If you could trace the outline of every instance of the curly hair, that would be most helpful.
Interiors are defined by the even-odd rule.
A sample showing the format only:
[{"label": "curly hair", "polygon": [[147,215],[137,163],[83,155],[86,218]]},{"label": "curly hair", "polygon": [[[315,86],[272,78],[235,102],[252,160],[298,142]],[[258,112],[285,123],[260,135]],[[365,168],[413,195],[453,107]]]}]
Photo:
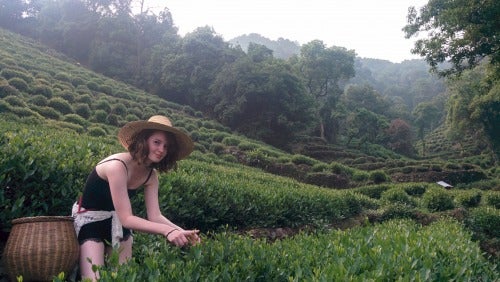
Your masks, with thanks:
[{"label": "curly hair", "polygon": [[[145,130],[140,131],[131,137],[131,142],[129,143],[128,150],[132,156],[133,159],[141,164],[147,162],[149,153],[149,149],[147,143],[148,138],[158,130],[145,129]],[[169,132],[165,132],[168,139],[168,143],[167,154],[160,162],[151,164],[151,167],[156,169],[160,172],[166,172],[173,169],[177,168],[178,152],[177,145],[177,141],[174,134]]]}]

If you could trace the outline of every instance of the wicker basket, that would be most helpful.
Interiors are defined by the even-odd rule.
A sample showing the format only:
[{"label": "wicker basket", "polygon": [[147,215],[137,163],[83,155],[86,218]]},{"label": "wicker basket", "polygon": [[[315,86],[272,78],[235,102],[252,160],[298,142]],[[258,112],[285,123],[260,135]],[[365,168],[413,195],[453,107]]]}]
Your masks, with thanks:
[{"label": "wicker basket", "polygon": [[23,281],[50,281],[62,271],[68,277],[78,261],[79,253],[79,246],[73,224],[73,218],[65,216],[40,216],[38,217],[31,217],[19,218],[12,221],[13,226],[5,247],[3,258],[6,270],[11,280],[16,282],[16,277],[23,275]]}]

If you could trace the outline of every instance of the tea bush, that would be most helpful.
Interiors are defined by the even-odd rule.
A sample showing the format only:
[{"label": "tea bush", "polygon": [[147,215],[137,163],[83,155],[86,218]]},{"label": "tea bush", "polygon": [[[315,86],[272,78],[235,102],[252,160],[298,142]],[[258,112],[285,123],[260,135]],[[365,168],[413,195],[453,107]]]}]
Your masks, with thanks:
[{"label": "tea bush", "polygon": [[454,200],[456,204],[456,206],[466,207],[467,208],[476,207],[480,204],[482,196],[482,194],[480,190],[474,189],[472,190],[466,190],[458,191],[455,195]]},{"label": "tea bush", "polygon": [[432,212],[437,211],[444,211],[452,209],[455,207],[452,195],[447,191],[444,188],[432,187],[426,191],[423,196],[423,201],[426,208]]},{"label": "tea bush", "polygon": [[39,94],[31,97],[28,101],[32,104],[39,106],[46,106],[48,103],[48,99],[44,96]]},{"label": "tea bush", "polygon": [[13,86],[14,87],[18,90],[22,92],[26,92],[29,90],[29,86],[27,82],[26,82],[22,79],[18,77],[15,77],[8,80],[9,85]]},{"label": "tea bush", "polygon": [[2,123],[2,133],[0,141],[0,186],[4,188],[0,189],[0,204],[2,228],[10,227],[10,222],[13,218],[40,215],[69,215],[72,203],[81,189],[92,164],[96,162],[96,157],[108,151],[102,141],[94,140],[68,132],[62,133],[58,130],[45,128],[37,130],[15,126],[13,130],[11,125],[7,123]]},{"label": "tea bush", "polygon": [[485,236],[489,238],[500,238],[500,210],[491,207],[485,206],[487,207],[479,207],[471,210],[470,214],[466,222],[467,226],[478,235]]},{"label": "tea bush", "polygon": [[58,120],[60,119],[62,115],[57,111],[54,109],[50,107],[44,106],[38,107],[40,106],[34,106],[33,109],[35,111],[38,113],[42,116],[49,119]]},{"label": "tea bush", "polygon": [[116,253],[106,267],[100,267],[101,281],[290,281],[495,281],[497,274],[495,266],[484,258],[477,244],[471,240],[471,235],[463,230],[457,222],[449,220],[440,221],[424,227],[407,220],[394,220],[385,223],[342,231],[338,230],[310,234],[302,233],[293,237],[273,242],[268,242],[226,232],[214,234],[207,238],[203,237],[203,244],[185,249],[180,249],[168,246],[164,239],[139,234],[134,252],[134,259],[122,267],[118,266]]},{"label": "tea bush", "polygon": [[374,183],[377,184],[389,181],[390,179],[389,177],[384,171],[380,170],[376,170],[371,172],[370,171],[369,180],[370,180]]},{"label": "tea bush", "polygon": [[398,204],[403,205],[409,207],[414,207],[416,206],[416,202],[400,187],[395,187],[390,189],[383,192],[382,191],[381,200],[389,204]]},{"label": "tea bush", "polygon": [[57,97],[52,97],[48,102],[48,106],[52,108],[65,115],[66,114],[68,114],[73,113],[73,109],[71,105],[65,100],[63,98]]},{"label": "tea bush", "polygon": [[497,209],[500,209],[500,192],[498,191],[492,191],[490,192],[485,192],[485,203]]}]

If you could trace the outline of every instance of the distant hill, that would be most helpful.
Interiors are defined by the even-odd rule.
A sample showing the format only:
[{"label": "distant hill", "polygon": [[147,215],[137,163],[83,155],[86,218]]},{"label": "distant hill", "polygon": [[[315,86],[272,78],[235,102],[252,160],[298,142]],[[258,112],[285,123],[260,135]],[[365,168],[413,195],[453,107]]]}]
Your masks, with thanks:
[{"label": "distant hill", "polygon": [[228,41],[232,44],[236,45],[240,45],[242,49],[246,52],[250,43],[254,43],[258,44],[263,45],[272,50],[273,50],[273,56],[276,58],[286,59],[292,56],[300,53],[300,44],[297,42],[282,38],[279,38],[275,41],[267,38],[255,33],[251,33],[251,34],[239,36]]}]

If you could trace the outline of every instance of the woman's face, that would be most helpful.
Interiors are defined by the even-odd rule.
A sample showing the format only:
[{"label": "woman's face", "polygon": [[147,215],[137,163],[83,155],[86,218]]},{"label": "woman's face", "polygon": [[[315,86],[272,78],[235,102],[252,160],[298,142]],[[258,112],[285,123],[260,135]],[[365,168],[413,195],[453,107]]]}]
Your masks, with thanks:
[{"label": "woman's face", "polygon": [[149,149],[149,153],[148,157],[151,162],[156,163],[160,162],[167,154],[168,152],[168,144],[169,140],[166,133],[162,131],[155,131],[147,140],[148,147]]}]

